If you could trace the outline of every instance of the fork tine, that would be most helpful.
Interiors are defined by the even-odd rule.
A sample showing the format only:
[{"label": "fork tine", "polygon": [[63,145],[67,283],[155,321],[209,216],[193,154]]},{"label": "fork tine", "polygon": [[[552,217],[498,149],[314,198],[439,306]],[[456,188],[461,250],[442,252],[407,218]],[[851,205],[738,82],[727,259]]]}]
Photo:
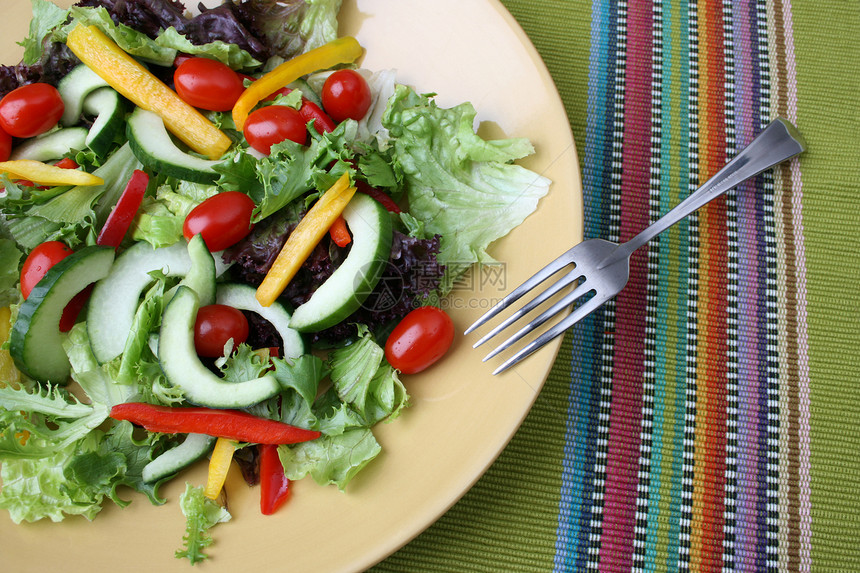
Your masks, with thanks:
[{"label": "fork tine", "polygon": [[575,246],[564,253],[537,272],[486,312],[464,331],[464,335],[468,334],[488,321],[532,289],[566,266],[571,263],[570,257],[572,253],[577,247]]},{"label": "fork tine", "polygon": [[473,349],[478,347],[515,322],[527,314],[561,290],[575,281],[583,275],[577,266],[544,291],[539,294],[533,299],[510,316],[475,343],[473,345]]},{"label": "fork tine", "polygon": [[574,303],[577,299],[591,291],[593,289],[587,280],[571,292],[537,317],[531,321],[489,353],[482,361],[486,361],[496,355],[508,348],[519,340],[524,336],[543,324],[563,309]]},{"label": "fork tine", "polygon": [[596,295],[564,319],[550,329],[543,333],[537,338],[509,358],[493,371],[493,375],[499,374],[515,365],[525,358],[562,334],[573,325],[598,308],[611,298],[611,296],[598,296]]}]

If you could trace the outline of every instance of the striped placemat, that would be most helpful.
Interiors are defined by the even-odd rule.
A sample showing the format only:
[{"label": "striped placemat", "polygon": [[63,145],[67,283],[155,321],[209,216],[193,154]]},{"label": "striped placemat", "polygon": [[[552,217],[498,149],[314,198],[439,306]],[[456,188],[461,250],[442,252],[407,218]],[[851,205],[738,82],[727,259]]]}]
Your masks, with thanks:
[{"label": "striped placemat", "polygon": [[409,545],[377,566],[374,571],[637,571],[860,570],[860,286],[860,222],[860,147],[858,143],[860,83],[860,6],[855,2],[800,3],[796,0],[594,1],[504,0],[545,58],[567,106],[582,162],[586,236],[625,241],[676,204],[715,172],[776,116],[798,124],[811,146],[806,155],[735,189],[633,255],[630,283],[617,299],[570,331],[542,394],[517,436],[484,478],[449,513]]}]

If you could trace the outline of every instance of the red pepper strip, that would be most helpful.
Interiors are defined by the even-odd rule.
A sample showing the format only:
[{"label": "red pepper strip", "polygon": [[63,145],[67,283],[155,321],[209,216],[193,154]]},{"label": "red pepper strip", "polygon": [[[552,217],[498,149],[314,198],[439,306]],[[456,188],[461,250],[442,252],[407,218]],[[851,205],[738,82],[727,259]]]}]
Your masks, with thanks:
[{"label": "red pepper strip", "polygon": [[303,103],[299,110],[299,114],[306,123],[312,121],[314,126],[318,132],[322,129],[322,133],[328,133],[333,131],[336,127],[335,122],[318,106],[314,103],[308,100],[303,98]]},{"label": "red pepper strip", "polygon": [[63,310],[59,324],[59,330],[62,332],[69,332],[76,323],[79,314],[86,304],[89,298],[94,285],[90,285],[74,296],[69,302]]},{"label": "red pepper strip", "polygon": [[334,221],[329,230],[330,237],[335,244],[340,247],[346,247],[352,240],[345,220],[342,215]]},{"label": "red pepper strip", "polygon": [[107,219],[97,239],[97,245],[119,247],[140,207],[149,181],[149,176],[141,170],[135,170],[127,185]]},{"label": "red pepper strip", "polygon": [[67,169],[77,169],[79,166],[72,158],[66,157],[57,162],[54,166]]},{"label": "red pepper strip", "polygon": [[[55,167],[66,169],[77,169],[79,166],[73,159],[66,157],[54,164]],[[31,187],[36,187],[35,183],[31,181],[27,180],[19,180],[15,183],[20,186]],[[39,186],[39,189],[49,189],[49,186]]]},{"label": "red pepper strip", "polygon": [[[328,133],[333,131],[337,125],[318,105],[302,96],[302,104],[298,111],[302,119],[307,123],[313,120],[315,129],[320,133]],[[266,101],[272,101],[280,95],[288,95],[293,90],[285,87],[278,90],[263,100]]]},{"label": "red pepper strip", "polygon": [[289,480],[284,474],[284,470],[279,457],[277,446],[269,444],[261,444],[259,448],[260,458],[260,506],[262,515],[271,515],[284,504],[290,495]]},{"label": "red pepper strip", "polygon": [[386,208],[390,212],[400,214],[402,211],[399,206],[395,203],[391,197],[382,191],[372,187],[365,182],[360,180],[355,183],[358,192],[361,192],[370,196],[376,200]]},{"label": "red pepper strip", "polygon": [[172,407],[160,406],[143,403],[123,403],[112,407],[110,416],[117,420],[127,420],[152,432],[167,433],[198,433],[245,442],[263,444],[291,444],[313,440],[320,436],[320,432],[307,430],[272,420],[257,417],[239,410],[215,409],[200,407]]}]

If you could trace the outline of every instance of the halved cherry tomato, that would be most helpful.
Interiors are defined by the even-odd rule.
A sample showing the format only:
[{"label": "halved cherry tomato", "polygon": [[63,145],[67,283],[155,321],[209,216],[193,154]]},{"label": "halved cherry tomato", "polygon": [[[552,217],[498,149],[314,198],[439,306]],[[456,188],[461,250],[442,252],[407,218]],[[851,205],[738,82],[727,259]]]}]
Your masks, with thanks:
[{"label": "halved cherry tomato", "polygon": [[223,355],[225,344],[232,338],[235,347],[245,342],[249,333],[248,321],[242,312],[235,308],[225,305],[213,304],[199,308],[196,318],[194,330],[194,339],[196,351],[200,356],[217,358]]},{"label": "halved cherry tomato", "polygon": [[[22,267],[20,281],[20,288],[24,299],[28,298],[32,290],[48,271],[53,266],[75,252],[60,241],[48,241],[37,246],[27,257]],[[67,305],[62,314],[59,326],[61,332],[68,332],[74,325],[81,310],[88,300],[91,288],[89,288],[77,294]]]},{"label": "halved cherry tomato", "polygon": [[64,103],[58,91],[54,86],[44,83],[33,83],[19,87],[5,95],[0,102],[0,125],[10,136],[22,138],[33,137],[47,131],[57,124],[64,111]]},{"label": "halved cherry tomato", "polygon": [[253,227],[251,219],[255,205],[252,199],[246,194],[236,191],[230,191],[217,194],[205,200],[194,208],[187,216],[184,222],[183,231],[184,237],[188,240],[201,233],[210,251],[214,252],[222,250],[233,245],[249,234]]},{"label": "halved cherry tomato", "polygon": [[181,61],[174,73],[174,84],[176,91],[181,98],[189,104],[198,108],[214,111],[230,111],[244,90],[242,79],[238,74],[225,64],[219,61],[201,57],[191,57]]},{"label": "halved cherry tomato", "polygon": [[412,374],[422,371],[438,361],[449,350],[454,338],[454,325],[448,314],[440,308],[428,306],[415,309],[405,316],[388,337],[385,347],[385,356],[390,364],[404,374]]},{"label": "halved cherry tomato", "polygon": [[270,154],[271,146],[288,139],[303,145],[307,142],[308,134],[306,127],[306,123],[297,110],[290,107],[278,105],[272,105],[257,109],[247,117],[243,130],[243,134],[250,145],[258,151],[267,155]]},{"label": "halved cherry tomato", "polygon": [[365,116],[372,102],[371,92],[368,83],[360,73],[351,69],[343,69],[333,73],[326,79],[321,92],[321,98],[324,109],[332,119],[338,122],[348,119],[360,120]]},{"label": "halved cherry tomato", "polygon": [[12,137],[4,130],[0,127],[0,161],[4,161],[8,160],[11,154],[12,142]]}]

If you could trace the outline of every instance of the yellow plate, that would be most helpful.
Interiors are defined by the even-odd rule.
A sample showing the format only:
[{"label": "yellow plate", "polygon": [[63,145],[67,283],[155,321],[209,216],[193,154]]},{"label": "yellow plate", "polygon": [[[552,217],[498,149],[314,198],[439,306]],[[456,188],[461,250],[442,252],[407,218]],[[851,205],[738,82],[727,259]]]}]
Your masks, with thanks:
[{"label": "yellow plate", "polygon": [[[248,488],[235,469],[226,483],[232,522],[215,527],[205,571],[250,571],[261,565],[295,572],[359,572],[395,551],[437,519],[469,489],[501,452],[531,407],[551,367],[558,345],[552,345],[498,378],[489,374],[499,362],[481,363],[484,352],[471,349],[472,337],[458,337],[448,357],[424,374],[403,377],[415,403],[396,422],[377,426],[383,453],[341,493],[334,487],[319,487],[308,478],[295,484],[291,500],[273,517],[259,514],[258,488]],[[477,108],[483,136],[528,136],[538,151],[522,164],[555,182],[534,216],[489,250],[505,267],[476,275],[456,290],[447,304],[460,333],[495,300],[582,237],[581,185],[576,153],[564,108],[542,60],[510,14],[496,0],[399,0],[345,0],[341,32],[355,35],[367,50],[361,65],[371,69],[396,68],[399,81],[438,95],[439,104],[447,107],[469,99]],[[177,503],[185,481],[205,484],[205,464],[200,463],[160,490],[169,503],[155,508],[140,494],[124,492],[134,502],[124,510],[109,502],[92,523],[80,518],[15,526],[6,516],[0,518],[0,560],[3,570],[18,573],[52,570],[97,572],[106,571],[191,571],[189,563],[173,558],[173,551],[180,546],[185,524]],[[13,44],[25,36],[29,19],[29,2],[6,2],[1,53],[7,63],[17,63],[21,49]]]}]

